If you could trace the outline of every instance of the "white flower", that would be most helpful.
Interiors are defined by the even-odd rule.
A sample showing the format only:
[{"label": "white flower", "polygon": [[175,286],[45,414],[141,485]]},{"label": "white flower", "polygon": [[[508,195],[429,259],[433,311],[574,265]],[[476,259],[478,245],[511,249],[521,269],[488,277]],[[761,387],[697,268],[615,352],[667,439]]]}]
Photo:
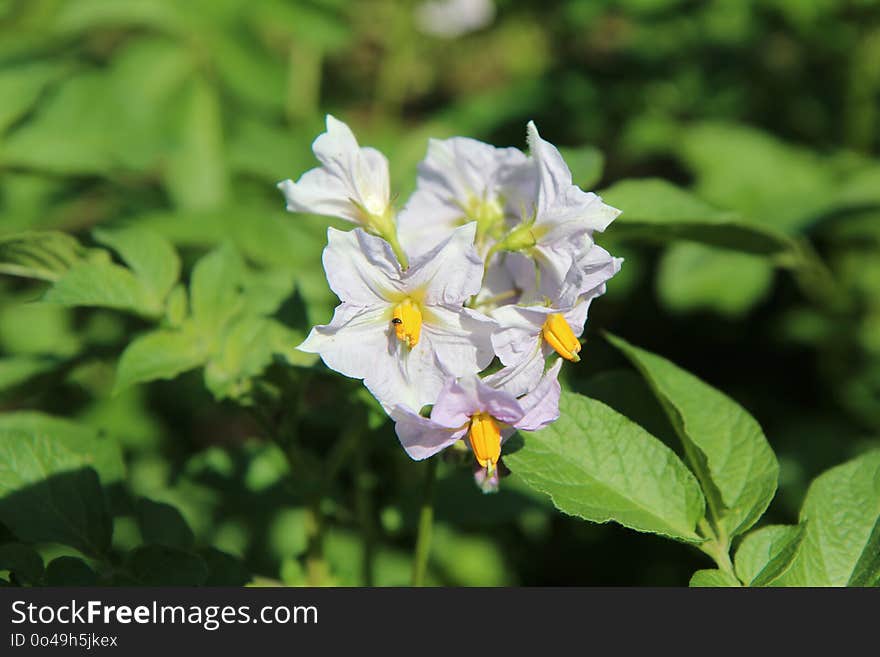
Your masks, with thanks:
[{"label": "white flower", "polygon": [[585,192],[572,183],[572,175],[557,148],[541,138],[534,123],[530,121],[527,128],[531,159],[526,166],[520,167],[516,175],[516,185],[511,181],[509,188],[511,195],[515,190],[523,196],[511,200],[525,206],[533,214],[523,218],[522,223],[514,228],[499,246],[504,249],[521,252],[534,259],[539,266],[543,285],[561,289],[572,268],[582,257],[585,250],[592,246],[593,232],[603,231],[621,212],[603,202],[597,194]]},{"label": "white flower", "polygon": [[389,166],[386,157],[377,150],[369,147],[360,147],[353,133],[345,123],[328,114],[326,118],[326,130],[313,141],[312,150],[323,166],[311,170],[302,175],[296,183],[289,179],[277,184],[285,196],[288,210],[292,212],[303,212],[337,217],[365,226],[377,234],[384,234],[391,221]]},{"label": "white flower", "polygon": [[579,362],[581,346],[578,339],[583,332],[591,301],[605,292],[606,282],[620,270],[622,259],[613,257],[598,245],[591,245],[571,269],[561,288],[552,296],[550,291],[539,286],[523,292],[523,298],[536,300],[535,305],[505,305],[492,310],[490,314],[499,326],[492,338],[494,350],[505,367],[485,380],[492,385],[516,395],[523,394],[536,386],[542,375],[547,357],[555,351],[566,360]]},{"label": "white flower", "polygon": [[455,230],[448,239],[429,252],[412,259],[408,268],[402,269],[388,243],[359,229],[349,232],[329,229],[323,262],[330,286],[342,302],[329,325],[314,327],[299,349],[320,355],[327,366],[347,376],[360,379],[387,410],[401,404],[416,410],[435,401],[447,377],[475,374],[485,368],[493,358],[491,339],[494,322],[480,313],[462,307],[463,303],[479,290],[484,267],[473,246],[476,225],[472,223]]},{"label": "white flower", "polygon": [[417,188],[398,217],[399,240],[408,252],[423,253],[442,241],[457,227],[471,221],[477,222],[477,243],[484,252],[488,239],[500,237],[505,229],[505,217],[510,215],[505,206],[504,179],[512,169],[526,164],[528,158],[516,148],[498,148],[476,140],[462,137],[456,137],[444,140],[430,139],[426,158],[418,166]]},{"label": "white flower", "polygon": [[488,25],[495,16],[495,7],[492,0],[426,0],[417,7],[415,15],[417,25],[422,32],[436,36],[448,38],[454,38],[479,29]]}]

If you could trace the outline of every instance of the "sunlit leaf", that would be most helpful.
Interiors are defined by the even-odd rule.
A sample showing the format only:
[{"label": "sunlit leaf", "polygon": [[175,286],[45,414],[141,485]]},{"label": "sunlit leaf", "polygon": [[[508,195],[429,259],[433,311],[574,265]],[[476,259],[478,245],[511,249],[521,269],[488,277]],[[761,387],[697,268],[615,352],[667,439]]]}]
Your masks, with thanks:
[{"label": "sunlit leaf", "polygon": [[735,557],[735,567],[737,576],[749,586],[771,586],[791,565],[805,534],[805,525],[791,526],[771,525],[749,533],[745,536],[737,549]]},{"label": "sunlit leaf", "polygon": [[99,230],[94,233],[97,241],[112,248],[117,251],[139,280],[150,292],[157,303],[161,303],[177,280],[180,272],[180,261],[175,250],[168,241],[153,232],[135,227],[113,230]]},{"label": "sunlit leaf", "polygon": [[102,487],[122,478],[123,468],[118,448],[110,439],[98,437],[90,431],[71,422],[31,413],[17,413],[0,418],[0,520],[22,541],[63,543],[90,555],[103,555],[109,547],[112,526]]},{"label": "sunlit leaf", "polygon": [[748,412],[726,395],[661,357],[632,345],[617,337],[608,335],[608,340],[629,358],[651,386],[667,413],[681,440],[690,465],[699,479],[707,498],[709,511],[713,514],[723,536],[730,538],[745,531],[755,523],[768,506],[776,491],[779,467],[775,456],[758,424]]},{"label": "sunlit leaf", "polygon": [[131,385],[159,379],[171,379],[186,371],[204,365],[210,353],[210,343],[193,325],[186,325],[179,330],[156,330],[138,337],[129,344],[122,354],[118,363],[115,390],[120,390]]},{"label": "sunlit leaf", "polygon": [[52,281],[56,281],[75,264],[83,258],[85,250],[75,238],[64,233],[47,231],[19,233],[0,238],[0,273]]},{"label": "sunlit leaf", "polygon": [[524,447],[504,457],[505,461],[516,475],[533,488],[550,496],[557,507],[566,513],[596,522],[614,521],[635,530],[655,533],[688,542],[701,541],[694,528],[704,512],[704,500],[695,478],[671,450],[636,424],[600,402],[572,393],[563,393],[560,405],[560,418],[545,429],[524,435]]},{"label": "sunlit leaf", "polygon": [[678,243],[669,247],[661,258],[656,282],[659,298],[668,309],[679,312],[710,310],[729,317],[738,317],[744,314],[769,293],[773,279],[773,263],[759,256],[720,249],[692,243]]},{"label": "sunlit leaf", "polygon": [[703,587],[715,588],[728,587],[737,587],[741,586],[740,582],[733,576],[723,571],[716,569],[697,570],[690,579],[689,586],[698,588]]},{"label": "sunlit leaf", "polygon": [[609,233],[621,237],[634,237],[652,241],[689,240],[714,246],[756,254],[773,255],[788,253],[793,247],[789,239],[783,234],[763,225],[745,220],[730,212],[717,209],[688,192],[662,179],[632,179],[622,181],[599,192],[605,202],[623,211],[609,229]]},{"label": "sunlit leaf", "polygon": [[874,450],[825,472],[814,480],[810,486],[800,514],[801,522],[806,523],[805,535],[791,566],[774,584],[790,586],[880,586],[880,483],[880,450]]}]

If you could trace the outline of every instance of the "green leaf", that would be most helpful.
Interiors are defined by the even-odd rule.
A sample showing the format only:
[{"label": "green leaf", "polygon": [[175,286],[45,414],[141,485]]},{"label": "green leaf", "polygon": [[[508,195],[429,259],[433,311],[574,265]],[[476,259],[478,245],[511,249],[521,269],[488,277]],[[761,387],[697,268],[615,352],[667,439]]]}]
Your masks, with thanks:
[{"label": "green leaf", "polygon": [[588,190],[600,181],[604,167],[604,157],[599,149],[589,146],[577,148],[560,148],[559,150],[572,173],[572,180],[574,184]]},{"label": "green leaf", "polygon": [[232,325],[224,337],[220,348],[207,365],[205,372],[205,381],[208,388],[217,399],[239,397],[250,389],[248,379],[261,373],[271,361],[274,347],[269,338],[271,323],[267,318],[251,315],[246,315]]},{"label": "green leaf", "polygon": [[95,237],[98,242],[114,249],[131,269],[142,284],[148,289],[156,304],[161,304],[178,279],[180,272],[180,260],[174,248],[166,239],[151,231],[135,227],[129,227],[115,230],[99,229],[95,231]]},{"label": "green leaf", "polygon": [[775,583],[788,586],[880,586],[880,483],[880,450],[874,450],[825,472],[814,480],[808,490],[800,515],[801,522],[806,522],[805,536],[792,565]]},{"label": "green leaf", "polygon": [[787,233],[797,231],[832,205],[836,184],[829,166],[814,153],[785,143],[766,133],[741,125],[706,122],[682,130],[676,143],[678,151],[697,176],[696,190],[704,199],[738,212],[760,226],[777,228]]},{"label": "green leaf", "polygon": [[57,280],[84,256],[85,250],[76,239],[64,233],[47,231],[39,232],[35,231],[10,235],[0,238],[0,273],[51,281]]},{"label": "green leaf", "polygon": [[97,472],[102,484],[106,486],[122,482],[125,477],[125,467],[119,447],[113,439],[100,435],[93,429],[78,423],[36,412],[21,411],[19,412],[8,412],[0,416],[0,445],[6,433],[19,432],[34,436],[50,437],[58,447],[66,451],[71,463],[82,464],[92,468]]},{"label": "green leaf", "polygon": [[62,361],[53,357],[28,356],[27,355],[8,358],[0,358],[0,391],[12,388],[26,382],[32,378],[55,369]]},{"label": "green leaf", "polygon": [[110,262],[98,261],[96,262],[82,262],[74,265],[53,284],[45,293],[42,300],[48,303],[54,303],[65,306],[80,306],[103,307],[126,311],[151,318],[159,316],[163,308],[147,287],[129,269]]},{"label": "green leaf", "polygon": [[142,497],[136,504],[136,516],[144,543],[184,549],[191,548],[194,542],[194,534],[178,510],[174,507],[168,504],[153,501]]},{"label": "green leaf", "polygon": [[315,362],[314,356],[297,351],[295,347],[302,342],[304,336],[289,329],[272,319],[251,315],[244,315],[232,324],[226,333],[218,350],[212,357],[205,370],[205,384],[217,399],[240,397],[250,391],[250,379],[259,375],[269,366],[276,356],[291,365],[309,366]]},{"label": "green leaf", "polygon": [[87,563],[79,558],[68,556],[61,556],[51,561],[46,568],[46,582],[48,586],[95,586],[98,580],[97,575]]},{"label": "green leaf", "polygon": [[118,365],[114,390],[116,392],[134,384],[160,379],[172,379],[184,372],[202,365],[207,361],[210,353],[210,343],[192,324],[187,322],[178,330],[156,330],[140,336],[130,343],[121,355]]},{"label": "green leaf", "polygon": [[735,571],[740,580],[749,586],[768,586],[781,576],[791,565],[805,534],[805,525],[791,526],[771,525],[749,533],[744,538],[737,549],[735,557]]},{"label": "green leaf", "polygon": [[228,194],[228,177],[223,142],[220,102],[215,89],[200,78],[194,78],[191,83],[184,99],[179,105],[177,148],[169,154],[167,166],[163,172],[164,185],[175,204],[182,209],[203,209],[221,206]]},{"label": "green leaf", "polygon": [[0,162],[8,166],[39,170],[64,175],[104,175],[112,171],[117,163],[116,151],[120,142],[113,130],[120,119],[112,102],[95,103],[95,98],[108,98],[108,85],[103,75],[90,72],[67,78],[59,88],[42,101],[35,116],[0,141]]},{"label": "green leaf", "polygon": [[754,524],[767,508],[775,493],[778,477],[778,462],[759,425],[749,413],[726,395],[661,357],[632,345],[617,337],[608,334],[607,339],[627,356],[646,379],[666,411],[681,440],[690,465],[701,483],[716,530],[725,538],[729,539],[745,531]]},{"label": "green leaf", "polygon": [[17,543],[7,543],[0,546],[0,570],[8,570],[14,575],[17,582],[31,585],[38,584],[43,577],[44,569],[42,557],[32,547]]},{"label": "green leaf", "polygon": [[705,569],[696,571],[691,578],[688,586],[697,588],[702,587],[718,588],[721,587],[741,587],[740,583],[736,578],[729,574],[717,569]]},{"label": "green leaf", "polygon": [[244,275],[244,264],[237,252],[230,244],[224,244],[200,259],[193,269],[190,288],[190,303],[193,316],[200,329],[216,335],[220,332],[227,321],[240,309],[243,302],[241,292]]},{"label": "green leaf", "polygon": [[623,211],[609,229],[609,233],[622,238],[634,237],[663,242],[684,239],[719,247],[761,255],[779,255],[789,253],[794,247],[790,239],[783,234],[761,225],[748,222],[731,213],[718,210],[691,194],[662,179],[633,179],[622,181],[600,192],[603,201]]},{"label": "green leaf", "polygon": [[32,108],[46,87],[62,75],[64,68],[55,63],[32,62],[32,63],[19,63],[0,70],[0,98],[4,99],[0,107],[0,134]]},{"label": "green leaf", "polygon": [[207,566],[202,558],[196,554],[176,548],[158,545],[147,545],[137,549],[129,555],[128,564],[133,577],[142,585],[149,586],[198,586],[204,584],[209,575]]},{"label": "green leaf", "polygon": [[694,528],[704,512],[704,501],[696,480],[671,450],[636,424],[600,402],[572,393],[563,393],[560,404],[560,418],[545,429],[525,435],[525,445],[520,450],[505,456],[505,463],[529,486],[550,496],[555,506],[563,512],[600,523],[612,520],[632,529],[659,534],[687,542],[700,542]]},{"label": "green leaf", "polygon": [[665,306],[671,310],[681,312],[707,309],[729,317],[740,317],[770,292],[773,279],[773,264],[764,258],[750,254],[724,250],[693,243],[678,243],[670,246],[663,255],[660,262],[656,281],[659,297]]},{"label": "green leaf", "polygon": [[117,444],[105,438],[99,438],[89,430],[66,421],[31,413],[16,413],[0,418],[0,519],[20,540],[28,542],[55,542],[68,545],[92,556],[103,555],[109,547],[112,526],[101,484],[107,485],[122,478],[123,468]]}]

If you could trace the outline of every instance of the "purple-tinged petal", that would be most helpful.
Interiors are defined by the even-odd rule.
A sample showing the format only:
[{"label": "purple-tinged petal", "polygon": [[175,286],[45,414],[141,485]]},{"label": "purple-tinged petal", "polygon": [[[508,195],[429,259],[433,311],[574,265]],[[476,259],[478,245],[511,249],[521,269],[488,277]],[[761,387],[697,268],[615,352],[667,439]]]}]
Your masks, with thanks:
[{"label": "purple-tinged petal", "polygon": [[422,460],[431,456],[451,445],[464,436],[467,428],[454,430],[440,425],[428,418],[424,418],[406,407],[398,406],[390,413],[395,422],[395,431],[403,447],[409,456],[415,460]]},{"label": "purple-tinged petal", "polygon": [[458,426],[469,421],[470,417],[479,412],[488,413],[498,421],[509,424],[514,424],[523,416],[523,410],[516,398],[506,392],[494,389],[481,381],[477,376],[468,376],[447,382],[440,394],[431,414],[431,418],[440,424],[451,427]]},{"label": "purple-tinged petal", "polygon": [[[483,410],[475,393],[472,386],[462,386],[456,378],[449,378],[444,385],[431,411],[431,419],[439,425],[452,429],[466,427],[470,421],[471,416]],[[464,379],[468,381],[474,377],[469,376]]]},{"label": "purple-tinged petal", "polygon": [[544,427],[555,421],[559,416],[559,401],[561,394],[561,387],[558,381],[558,374],[562,365],[561,358],[546,372],[537,387],[519,401],[525,413],[519,421],[513,424],[518,429],[528,431],[534,431]]},{"label": "purple-tinged petal", "polygon": [[498,371],[485,377],[483,381],[492,387],[506,392],[515,397],[519,397],[534,389],[541,380],[545,365],[545,350],[540,339],[532,343],[532,351],[514,365],[504,367]]}]

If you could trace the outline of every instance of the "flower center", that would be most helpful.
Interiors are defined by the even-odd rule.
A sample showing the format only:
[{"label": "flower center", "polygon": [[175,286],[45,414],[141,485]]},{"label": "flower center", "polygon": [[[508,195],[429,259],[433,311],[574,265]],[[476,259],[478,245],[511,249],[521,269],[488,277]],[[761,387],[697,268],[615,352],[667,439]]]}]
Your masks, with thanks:
[{"label": "flower center", "polygon": [[504,212],[502,206],[496,198],[482,199],[472,195],[464,208],[465,214],[464,222],[477,221],[477,241],[481,242],[487,235],[495,238],[500,237],[499,232],[503,226]]},{"label": "flower center", "polygon": [[580,360],[578,353],[581,349],[581,345],[571,328],[566,321],[563,315],[558,312],[548,315],[542,328],[542,335],[545,341],[561,356],[569,361],[576,362]]},{"label": "flower center", "polygon": [[397,339],[406,344],[409,348],[413,348],[419,341],[422,324],[422,314],[417,304],[413,302],[411,298],[406,298],[394,307],[392,321]]},{"label": "flower center", "polygon": [[487,469],[489,477],[493,474],[501,452],[501,433],[498,425],[492,416],[486,413],[481,412],[472,416],[469,431],[469,439],[472,449],[479,464]]}]

